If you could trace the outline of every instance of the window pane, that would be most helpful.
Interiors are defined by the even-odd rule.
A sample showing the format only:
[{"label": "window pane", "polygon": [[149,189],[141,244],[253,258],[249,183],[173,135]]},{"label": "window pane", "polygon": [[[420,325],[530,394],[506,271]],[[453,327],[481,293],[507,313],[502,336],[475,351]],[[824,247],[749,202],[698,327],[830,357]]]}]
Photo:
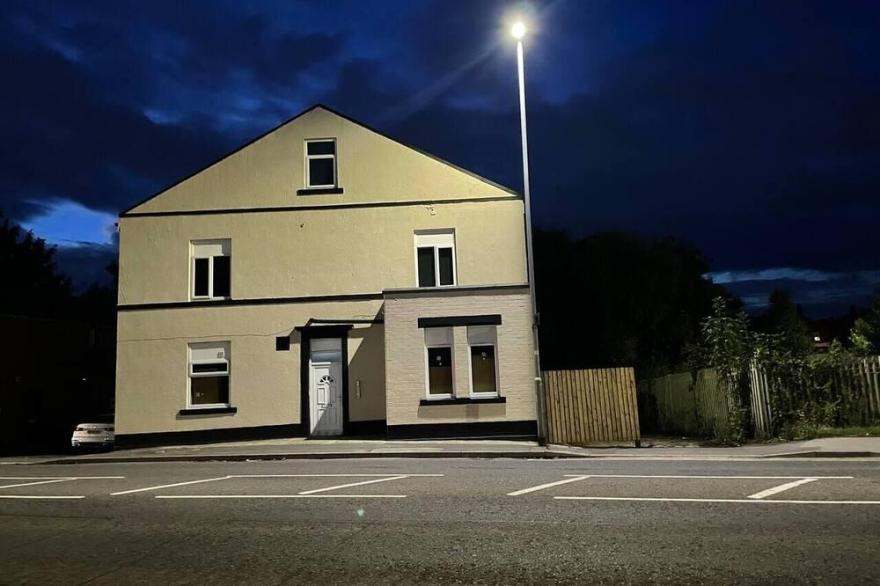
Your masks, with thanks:
[{"label": "window pane", "polygon": [[213,282],[213,297],[226,297],[230,296],[231,262],[231,257],[227,256],[215,256],[213,259],[214,263]]},{"label": "window pane", "polygon": [[451,248],[438,248],[439,266],[439,271],[440,285],[450,285],[454,284],[453,275],[453,257]]},{"label": "window pane", "polygon": [[418,281],[419,287],[435,287],[434,247],[417,248],[418,274]]},{"label": "window pane", "polygon": [[429,394],[452,394],[453,389],[452,372],[452,363],[451,348],[428,348]]},{"label": "window pane", "polygon": [[471,346],[471,361],[473,393],[497,393],[495,374],[495,350],[493,346]]},{"label": "window pane", "polygon": [[191,404],[195,405],[212,404],[228,404],[229,390],[229,380],[228,376],[219,376],[215,377],[205,377],[191,378]]},{"label": "window pane", "polygon": [[200,258],[194,260],[194,296],[207,296],[209,293],[208,283],[209,263],[209,259],[205,258]]},{"label": "window pane", "polygon": [[308,155],[320,155],[335,154],[335,141],[321,141],[319,142],[307,142]]},{"label": "window pane", "polygon": [[207,363],[209,364],[200,363],[192,364],[192,372],[195,373],[223,372],[223,373],[227,372],[227,363],[223,362],[216,363]]},{"label": "window pane", "polygon": [[330,158],[325,158],[321,159],[309,159],[309,186],[335,185],[334,172],[334,159]]}]

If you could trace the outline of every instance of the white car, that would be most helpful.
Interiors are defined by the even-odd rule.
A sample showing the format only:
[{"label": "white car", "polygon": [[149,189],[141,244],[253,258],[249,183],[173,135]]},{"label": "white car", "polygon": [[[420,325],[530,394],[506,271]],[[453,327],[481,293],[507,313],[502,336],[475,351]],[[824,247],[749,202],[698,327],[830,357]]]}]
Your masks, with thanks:
[{"label": "white car", "polygon": [[71,439],[71,445],[73,448],[90,447],[98,447],[109,448],[114,446],[115,440],[115,429],[113,423],[81,423],[76,426]]}]

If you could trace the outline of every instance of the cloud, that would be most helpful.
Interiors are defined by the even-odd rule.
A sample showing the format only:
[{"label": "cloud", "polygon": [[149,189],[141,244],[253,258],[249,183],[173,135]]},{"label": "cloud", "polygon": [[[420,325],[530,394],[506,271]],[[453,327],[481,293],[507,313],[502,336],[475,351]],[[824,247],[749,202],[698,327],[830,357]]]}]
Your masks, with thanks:
[{"label": "cloud", "polygon": [[792,294],[793,300],[804,308],[811,317],[823,317],[846,312],[850,306],[867,306],[874,295],[880,294],[880,270],[844,271],[821,271],[813,269],[780,267],[768,269],[714,272],[706,275],[714,282],[723,285],[742,299],[748,310],[761,311],[767,307],[769,295],[775,289],[788,289]]},{"label": "cloud", "polygon": [[63,247],[98,246],[114,245],[115,233],[116,215],[89,209],[72,201],[59,200],[46,204],[39,204],[44,211],[31,217],[21,225],[37,234],[50,244]]},{"label": "cloud", "polygon": [[[878,3],[747,2],[582,3],[553,0],[536,2],[534,25],[525,47],[533,202],[537,222],[581,235],[606,228],[680,236],[693,242],[711,258],[715,271],[766,270],[767,279],[729,283],[773,283],[772,267],[805,267],[780,279],[818,287],[839,281],[821,275],[878,269],[880,189],[880,37],[876,33]],[[402,139],[516,189],[521,183],[515,56],[502,26],[509,3],[499,0],[477,2],[365,3],[343,0],[332,4],[279,2],[245,3],[221,1],[208,11],[198,3],[9,2],[0,19],[0,65],[10,82],[0,96],[0,208],[22,220],[42,213],[44,204],[58,198],[111,214],[200,167],[314,102],[324,102]]]},{"label": "cloud", "polygon": [[[811,282],[823,282],[837,279],[844,275],[850,275],[854,273],[837,273],[812,269],[803,269],[787,267],[780,267],[747,271],[726,271],[712,272],[707,275],[712,281],[718,284],[724,284],[753,281],[775,281],[784,279]],[[880,271],[864,271],[855,275],[872,276],[880,281]]]}]

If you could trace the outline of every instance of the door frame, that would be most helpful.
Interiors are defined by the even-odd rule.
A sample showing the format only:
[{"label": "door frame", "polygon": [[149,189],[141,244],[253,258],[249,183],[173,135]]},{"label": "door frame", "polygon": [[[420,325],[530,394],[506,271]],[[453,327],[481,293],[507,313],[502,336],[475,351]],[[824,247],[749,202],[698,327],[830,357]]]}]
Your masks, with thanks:
[{"label": "door frame", "polygon": [[321,326],[302,326],[294,328],[300,335],[300,422],[306,436],[311,437],[310,404],[310,374],[311,340],[315,338],[339,338],[341,342],[342,401],[342,436],[349,433],[349,372],[347,343],[348,339],[348,333],[353,325],[347,324],[345,325]]}]

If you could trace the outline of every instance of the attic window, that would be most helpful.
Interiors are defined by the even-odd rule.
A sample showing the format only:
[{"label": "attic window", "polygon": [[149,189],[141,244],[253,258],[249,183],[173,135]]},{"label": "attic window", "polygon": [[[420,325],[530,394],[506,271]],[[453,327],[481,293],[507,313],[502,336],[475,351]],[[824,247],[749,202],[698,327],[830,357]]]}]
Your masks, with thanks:
[{"label": "attic window", "polygon": [[333,188],[337,187],[336,172],[336,146],[335,139],[306,140],[306,187],[310,189]]}]

